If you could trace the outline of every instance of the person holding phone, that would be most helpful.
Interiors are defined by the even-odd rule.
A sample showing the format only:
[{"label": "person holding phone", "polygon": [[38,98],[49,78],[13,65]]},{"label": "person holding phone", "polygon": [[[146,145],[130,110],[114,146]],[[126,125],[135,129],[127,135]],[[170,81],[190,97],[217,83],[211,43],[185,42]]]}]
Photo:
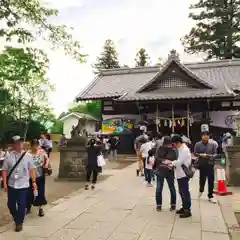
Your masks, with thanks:
[{"label": "person holding phone", "polygon": [[199,180],[199,198],[201,197],[204,191],[206,180],[208,180],[208,195],[209,201],[213,203],[217,203],[216,199],[213,197],[214,181],[214,168],[215,160],[217,153],[217,148],[215,144],[213,142],[209,141],[209,133],[207,132],[203,132],[201,136],[202,140],[196,143],[194,149],[194,155],[198,158],[199,164],[200,179]]}]

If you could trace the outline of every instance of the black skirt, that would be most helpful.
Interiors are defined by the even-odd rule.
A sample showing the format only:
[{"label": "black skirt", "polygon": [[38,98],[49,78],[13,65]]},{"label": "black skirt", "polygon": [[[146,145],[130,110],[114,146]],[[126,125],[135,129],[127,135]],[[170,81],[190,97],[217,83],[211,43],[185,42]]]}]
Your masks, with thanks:
[{"label": "black skirt", "polygon": [[32,184],[30,185],[28,197],[28,209],[31,205],[36,206],[42,206],[47,204],[47,201],[45,197],[45,175],[37,178],[36,177],[36,182],[38,190],[38,195],[34,198],[33,188]]}]

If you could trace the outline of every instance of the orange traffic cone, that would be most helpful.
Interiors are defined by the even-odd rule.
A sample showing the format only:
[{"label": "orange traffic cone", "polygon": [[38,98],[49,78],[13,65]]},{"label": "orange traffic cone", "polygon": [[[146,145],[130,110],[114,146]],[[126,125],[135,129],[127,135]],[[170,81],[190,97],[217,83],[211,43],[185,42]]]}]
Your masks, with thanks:
[{"label": "orange traffic cone", "polygon": [[227,191],[226,185],[225,182],[225,170],[222,168],[217,168],[217,190],[214,191],[215,194],[219,196],[224,196],[231,195],[234,194],[230,191]]}]

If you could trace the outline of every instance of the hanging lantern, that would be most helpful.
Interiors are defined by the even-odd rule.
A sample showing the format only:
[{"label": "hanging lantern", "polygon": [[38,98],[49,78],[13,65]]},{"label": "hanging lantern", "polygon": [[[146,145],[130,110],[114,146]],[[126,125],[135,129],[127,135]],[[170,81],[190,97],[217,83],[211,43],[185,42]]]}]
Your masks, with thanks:
[{"label": "hanging lantern", "polygon": [[185,122],[184,117],[181,121],[181,125],[184,126],[185,126]]},{"label": "hanging lantern", "polygon": [[193,123],[193,119],[191,118],[189,118],[189,124],[191,127]]},{"label": "hanging lantern", "polygon": [[164,125],[165,127],[169,125],[168,124],[167,120],[164,120]]},{"label": "hanging lantern", "polygon": [[169,127],[171,128],[173,123],[171,122],[173,121],[169,120]]},{"label": "hanging lantern", "polygon": [[173,120],[173,127],[176,127],[176,120]]}]

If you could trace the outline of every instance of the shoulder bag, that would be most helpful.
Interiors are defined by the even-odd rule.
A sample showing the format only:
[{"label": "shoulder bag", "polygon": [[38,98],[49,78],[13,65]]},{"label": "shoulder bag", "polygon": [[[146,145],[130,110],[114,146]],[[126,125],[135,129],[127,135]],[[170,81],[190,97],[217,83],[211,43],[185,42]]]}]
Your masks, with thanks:
[{"label": "shoulder bag", "polygon": [[189,167],[188,167],[185,165],[184,164],[181,166],[185,174],[188,178],[193,178],[194,174],[195,174],[195,170],[192,163],[191,163]]},{"label": "shoulder bag", "polygon": [[22,153],[22,154],[15,164],[14,165],[7,176],[7,185],[8,183],[8,182],[13,172],[20,163],[22,159],[23,159],[27,152],[26,152]]}]

